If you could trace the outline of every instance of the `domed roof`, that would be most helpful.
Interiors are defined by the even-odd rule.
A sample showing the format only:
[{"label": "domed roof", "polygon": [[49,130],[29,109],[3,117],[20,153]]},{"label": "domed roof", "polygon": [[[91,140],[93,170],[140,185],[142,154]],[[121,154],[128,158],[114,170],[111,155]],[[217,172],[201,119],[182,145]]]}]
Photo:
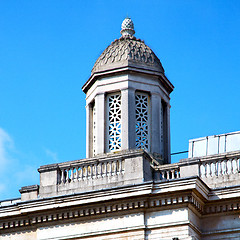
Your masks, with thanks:
[{"label": "domed roof", "polygon": [[130,18],[126,18],[122,24],[121,37],[110,44],[104,51],[97,60],[92,70],[92,75],[96,72],[101,72],[106,70],[110,70],[125,67],[133,67],[138,68],[160,72],[164,74],[164,70],[160,61],[151,49],[141,40],[133,36],[135,32],[133,23]]}]

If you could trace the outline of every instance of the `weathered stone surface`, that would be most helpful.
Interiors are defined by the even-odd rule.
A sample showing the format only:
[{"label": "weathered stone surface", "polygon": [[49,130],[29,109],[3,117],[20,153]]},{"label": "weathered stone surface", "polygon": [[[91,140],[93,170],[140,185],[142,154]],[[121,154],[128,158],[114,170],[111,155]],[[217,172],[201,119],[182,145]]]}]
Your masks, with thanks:
[{"label": "weathered stone surface", "polygon": [[96,72],[127,66],[131,66],[148,69],[148,70],[152,70],[164,73],[164,70],[160,61],[151,49],[142,41],[132,36],[128,36],[126,37],[122,37],[116,40],[109,45],[100,56],[97,60],[92,70],[92,74]]}]

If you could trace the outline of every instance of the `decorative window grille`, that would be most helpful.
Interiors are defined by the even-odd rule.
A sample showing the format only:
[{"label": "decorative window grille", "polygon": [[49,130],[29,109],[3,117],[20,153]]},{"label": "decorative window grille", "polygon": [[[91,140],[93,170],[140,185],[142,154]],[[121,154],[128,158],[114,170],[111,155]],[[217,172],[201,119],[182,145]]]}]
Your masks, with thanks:
[{"label": "decorative window grille", "polygon": [[111,151],[120,150],[121,148],[122,143],[121,134],[121,95],[120,93],[116,93],[114,94],[108,95],[107,99],[108,115],[108,125],[107,132],[108,134],[107,151]]},{"label": "decorative window grille", "polygon": [[150,149],[150,130],[149,121],[150,123],[149,114],[149,95],[145,93],[136,92],[135,99],[136,113],[135,111],[136,117],[136,148],[139,149],[144,149],[149,151]]},{"label": "decorative window grille", "polygon": [[92,110],[92,128],[93,126],[92,133],[92,139],[93,143],[92,141],[93,147],[93,153],[92,153],[94,157],[96,154],[96,108],[94,103]]}]

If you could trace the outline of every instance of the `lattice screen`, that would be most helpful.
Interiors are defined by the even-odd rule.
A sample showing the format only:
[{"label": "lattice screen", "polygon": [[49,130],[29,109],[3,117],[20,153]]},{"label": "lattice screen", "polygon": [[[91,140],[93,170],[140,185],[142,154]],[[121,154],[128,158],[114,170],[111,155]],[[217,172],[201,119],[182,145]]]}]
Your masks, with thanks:
[{"label": "lattice screen", "polygon": [[137,149],[141,149],[150,150],[150,142],[149,121],[150,123],[149,114],[149,98],[148,94],[144,93],[137,92],[135,96],[136,112],[136,147]]},{"label": "lattice screen", "polygon": [[97,122],[96,115],[96,108],[94,103],[92,111],[92,123],[93,129],[92,133],[93,137],[92,135],[93,141],[93,156],[97,155],[96,154],[96,120]]},{"label": "lattice screen", "polygon": [[107,145],[108,149],[106,150],[111,151],[120,150],[121,148],[122,143],[121,134],[121,95],[120,93],[116,93],[114,94],[108,95],[107,99],[108,113],[108,143]]}]

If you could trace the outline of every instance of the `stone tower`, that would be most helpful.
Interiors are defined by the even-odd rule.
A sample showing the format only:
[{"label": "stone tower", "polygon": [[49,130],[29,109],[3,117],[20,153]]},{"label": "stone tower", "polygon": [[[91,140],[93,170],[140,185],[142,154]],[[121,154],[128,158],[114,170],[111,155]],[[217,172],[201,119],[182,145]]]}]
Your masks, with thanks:
[{"label": "stone tower", "polygon": [[83,85],[83,90],[86,95],[86,114],[87,118],[86,151],[87,158],[101,154],[111,152],[118,152],[123,150],[138,149],[143,149],[149,153],[153,154],[155,158],[162,160],[166,163],[170,163],[170,100],[169,96],[173,89],[173,86],[164,74],[164,70],[160,61],[151,49],[142,40],[135,38],[134,24],[130,18],[127,18],[122,22],[121,37],[110,44],[104,51],[97,60],[92,70],[91,75],[87,82]]}]

